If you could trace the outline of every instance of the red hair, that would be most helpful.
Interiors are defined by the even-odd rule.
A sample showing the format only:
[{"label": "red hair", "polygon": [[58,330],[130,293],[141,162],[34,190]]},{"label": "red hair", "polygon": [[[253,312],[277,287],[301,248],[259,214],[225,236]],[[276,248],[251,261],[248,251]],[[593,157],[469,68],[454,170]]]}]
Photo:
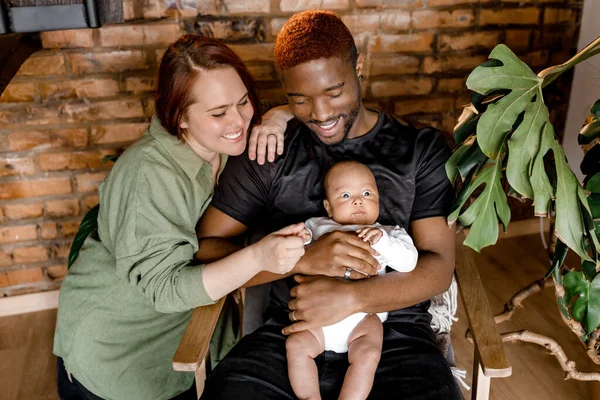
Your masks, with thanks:
[{"label": "red hair", "polygon": [[352,35],[340,18],[334,12],[319,10],[310,10],[293,15],[285,24],[277,37],[274,49],[274,59],[278,71],[289,69],[303,63],[319,59],[336,57],[344,61],[350,62],[352,66],[356,67],[358,52]]},{"label": "red hair", "polygon": [[236,71],[248,91],[248,96],[254,110],[251,126],[260,123],[261,117],[260,103],[255,90],[255,83],[243,62],[231,49],[218,40],[197,35],[188,34],[182,36],[168,47],[161,61],[158,74],[155,113],[164,128],[171,134],[183,141],[183,132],[180,127],[180,123],[188,108],[196,101],[193,91],[194,83],[199,72],[198,69],[209,71],[231,67]]}]

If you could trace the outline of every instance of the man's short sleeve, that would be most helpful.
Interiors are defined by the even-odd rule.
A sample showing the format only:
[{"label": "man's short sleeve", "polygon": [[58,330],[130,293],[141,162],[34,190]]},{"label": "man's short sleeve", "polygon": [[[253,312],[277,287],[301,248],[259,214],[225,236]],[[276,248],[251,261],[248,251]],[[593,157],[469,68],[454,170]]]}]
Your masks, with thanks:
[{"label": "man's short sleeve", "polygon": [[444,139],[441,133],[430,128],[419,131],[415,148],[418,155],[416,168],[415,187],[415,196],[411,216],[411,221],[426,218],[441,216],[445,217],[449,215],[455,196],[454,188],[446,175],[445,164],[451,155],[451,151]]},{"label": "man's short sleeve", "polygon": [[227,164],[219,178],[211,205],[248,227],[262,217],[268,203],[270,184],[270,173],[271,163],[260,165],[255,161],[249,160],[247,151],[236,157],[229,157]]}]

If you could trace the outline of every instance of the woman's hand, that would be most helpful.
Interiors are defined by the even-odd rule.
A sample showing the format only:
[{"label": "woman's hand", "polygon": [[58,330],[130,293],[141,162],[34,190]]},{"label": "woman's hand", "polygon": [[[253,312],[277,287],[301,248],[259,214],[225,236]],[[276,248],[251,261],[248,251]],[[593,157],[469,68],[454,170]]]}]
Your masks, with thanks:
[{"label": "woman's hand", "polygon": [[288,226],[268,235],[258,242],[250,247],[255,261],[258,266],[262,270],[277,274],[284,274],[292,270],[298,261],[304,254],[304,241],[301,236],[304,229],[304,223],[301,223]]},{"label": "woman's hand", "polygon": [[372,249],[369,243],[364,241],[353,232],[335,231],[322,236],[316,241],[306,247],[306,253],[299,263],[299,268],[298,272],[305,275],[323,275],[333,277],[344,277],[346,273],[347,268],[351,268],[349,279],[362,279],[377,275],[379,263],[373,256],[376,252]]},{"label": "woman's hand", "polygon": [[288,105],[276,107],[264,114],[262,124],[254,127],[250,135],[248,145],[248,154],[250,160],[256,160],[261,166],[267,158],[269,162],[273,162],[275,158],[275,152],[279,155],[283,154],[284,146],[284,133],[287,127],[287,122],[294,117]]}]

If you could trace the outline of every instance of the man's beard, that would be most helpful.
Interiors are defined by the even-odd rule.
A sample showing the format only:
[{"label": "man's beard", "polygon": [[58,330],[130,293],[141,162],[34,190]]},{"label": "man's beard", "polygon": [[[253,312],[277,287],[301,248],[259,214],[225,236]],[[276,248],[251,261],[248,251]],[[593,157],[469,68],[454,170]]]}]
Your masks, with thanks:
[{"label": "man's beard", "polygon": [[[319,121],[311,120],[301,121],[312,131],[316,134],[325,145],[336,145],[342,142],[347,137],[355,122],[358,116],[362,102],[360,94],[357,101],[353,107],[348,114],[338,114],[336,117],[332,118],[328,121]],[[344,123],[343,135],[340,139],[334,142],[332,141],[324,141],[319,135],[319,134],[310,128],[310,124],[326,123],[330,121],[338,120],[339,119],[343,119]]]}]

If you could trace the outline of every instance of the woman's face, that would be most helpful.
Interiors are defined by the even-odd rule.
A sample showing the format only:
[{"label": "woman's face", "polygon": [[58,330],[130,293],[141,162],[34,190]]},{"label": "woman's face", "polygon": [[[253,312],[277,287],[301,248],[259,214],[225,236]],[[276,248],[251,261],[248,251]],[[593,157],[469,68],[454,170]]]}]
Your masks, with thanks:
[{"label": "woman's face", "polygon": [[222,69],[200,72],[192,90],[196,100],[187,110],[186,114],[179,126],[186,131],[184,138],[194,151],[202,157],[209,157],[215,153],[223,153],[229,155],[240,155],[246,147],[247,133],[254,111],[246,88],[235,69],[230,67]]}]

